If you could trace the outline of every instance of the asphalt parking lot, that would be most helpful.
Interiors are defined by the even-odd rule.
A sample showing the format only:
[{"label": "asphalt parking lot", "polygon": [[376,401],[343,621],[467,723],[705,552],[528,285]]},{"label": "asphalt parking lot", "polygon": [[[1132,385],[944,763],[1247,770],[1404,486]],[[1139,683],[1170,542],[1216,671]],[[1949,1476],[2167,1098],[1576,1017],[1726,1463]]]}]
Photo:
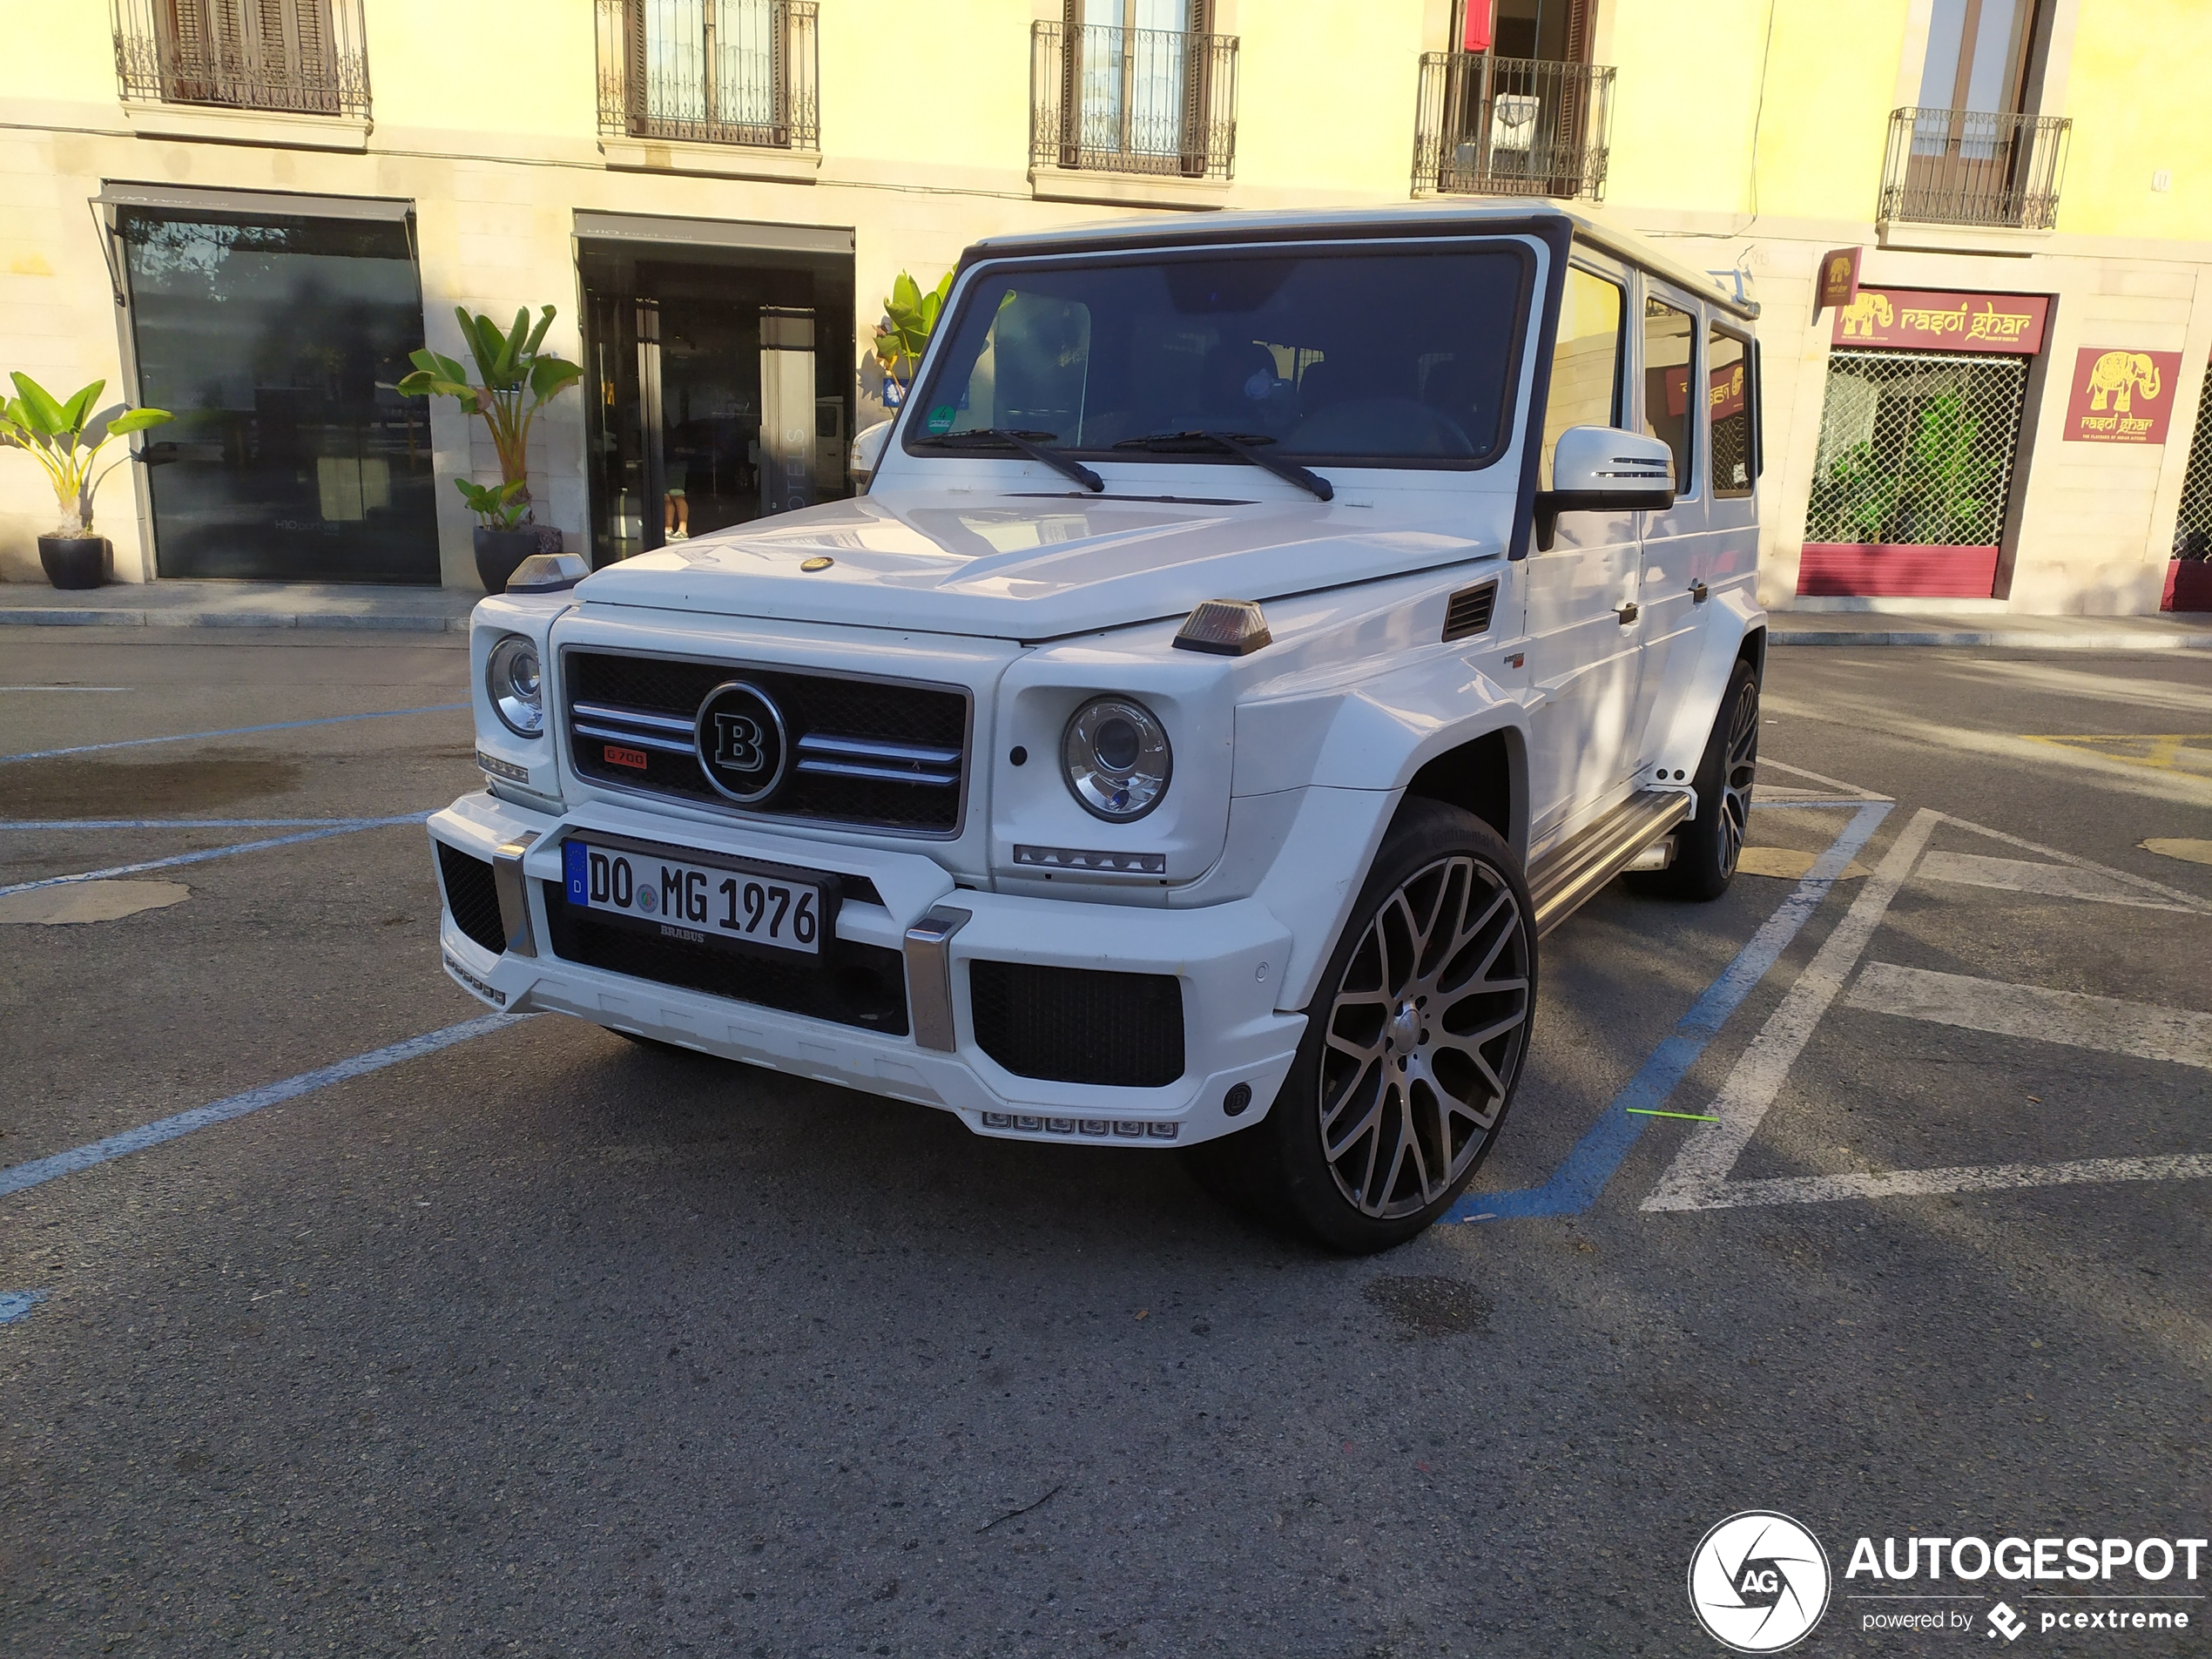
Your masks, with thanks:
[{"label": "asphalt parking lot", "polygon": [[[1718,904],[1684,907],[1612,888],[1547,942],[1534,1059],[1500,1148],[1453,1224],[1377,1259],[1326,1258],[1215,1209],[1169,1156],[981,1141],[943,1115],[634,1043],[557,1016],[492,1022],[439,972],[433,871],[417,815],[475,786],[459,637],[120,637],[10,631],[2,678],[0,809],[0,1647],[22,1655],[1282,1655],[1715,1654],[1683,1591],[1699,1537],[1736,1510],[1782,1510],[1824,1541],[1835,1600],[1801,1652],[1993,1649],[1980,1616],[2001,1591],[2027,1612],[2082,1585],[1946,1582],[1974,1626],[1949,1638],[1868,1631],[1871,1580],[1843,1576],[1858,1536],[2202,1536],[2212,1463],[2212,661],[2204,657],[1777,649],[1769,674],[1752,867]],[[2187,1633],[2030,1631],[2001,1649],[2202,1652],[2206,1566],[2146,1590],[2193,1615]],[[191,1133],[129,1137],[202,1107]]]}]

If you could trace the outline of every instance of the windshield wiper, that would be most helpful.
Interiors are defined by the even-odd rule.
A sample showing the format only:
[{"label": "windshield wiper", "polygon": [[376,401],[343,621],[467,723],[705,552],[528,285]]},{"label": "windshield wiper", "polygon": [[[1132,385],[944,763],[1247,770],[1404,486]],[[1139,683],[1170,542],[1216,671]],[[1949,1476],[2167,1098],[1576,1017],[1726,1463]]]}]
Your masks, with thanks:
[{"label": "windshield wiper", "polygon": [[1103,492],[1105,483],[1098,474],[1079,462],[1042,446],[1058,435],[1051,432],[986,428],[925,435],[911,441],[915,443],[946,448],[1010,448],[1048,465],[1094,492]]},{"label": "windshield wiper", "polygon": [[1160,453],[1187,452],[1195,448],[1211,446],[1216,452],[1230,454],[1311,492],[1323,502],[1333,500],[1334,489],[1327,479],[1298,464],[1268,455],[1258,447],[1276,442],[1267,435],[1195,430],[1172,433],[1161,433],[1119,441],[1111,447],[1116,449],[1141,449]]}]

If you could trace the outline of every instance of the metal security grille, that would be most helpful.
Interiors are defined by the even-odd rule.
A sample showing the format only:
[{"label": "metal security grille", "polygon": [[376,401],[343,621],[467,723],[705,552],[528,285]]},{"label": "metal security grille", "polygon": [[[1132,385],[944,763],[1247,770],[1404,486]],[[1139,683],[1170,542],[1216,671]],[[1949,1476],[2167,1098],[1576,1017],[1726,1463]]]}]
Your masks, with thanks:
[{"label": "metal security grille", "polygon": [[1234,175],[1238,37],[1210,33],[1037,22],[1033,25],[1031,75],[1032,165],[1226,180]]},{"label": "metal security grille", "polygon": [[816,0],[597,0],[600,131],[610,135],[813,151],[819,146]]},{"label": "metal security grille", "polygon": [[1986,356],[1880,350],[1831,353],[1805,539],[1817,543],[1994,547],[2001,536],[2020,428],[2029,359],[2015,356]]},{"label": "metal security grille", "polygon": [[2173,550],[2174,557],[2193,560],[2212,560],[2212,384],[2209,384],[2200,400],[2180,506]]},{"label": "metal security grille", "polygon": [[1470,193],[1602,199],[1609,163],[1609,105],[1616,71],[1608,65],[1501,57],[1487,53],[1425,53],[1421,58],[1413,178],[1414,193]]},{"label": "metal security grille", "polygon": [[130,104],[195,104],[291,112],[367,118],[371,109],[361,0],[111,0],[112,34],[121,95]]}]

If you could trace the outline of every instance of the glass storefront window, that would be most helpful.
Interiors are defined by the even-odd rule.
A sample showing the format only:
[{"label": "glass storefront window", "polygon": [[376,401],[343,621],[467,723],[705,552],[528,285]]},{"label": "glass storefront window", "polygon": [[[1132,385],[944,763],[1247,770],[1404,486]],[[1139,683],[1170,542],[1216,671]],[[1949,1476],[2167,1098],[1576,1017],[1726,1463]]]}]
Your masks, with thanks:
[{"label": "glass storefront window", "polygon": [[297,216],[230,215],[201,210],[128,208],[118,215],[128,272],[141,401],[177,415],[147,446],[158,574],[172,577],[436,583],[440,576],[428,404],[393,390],[425,336],[418,274],[403,224]]}]

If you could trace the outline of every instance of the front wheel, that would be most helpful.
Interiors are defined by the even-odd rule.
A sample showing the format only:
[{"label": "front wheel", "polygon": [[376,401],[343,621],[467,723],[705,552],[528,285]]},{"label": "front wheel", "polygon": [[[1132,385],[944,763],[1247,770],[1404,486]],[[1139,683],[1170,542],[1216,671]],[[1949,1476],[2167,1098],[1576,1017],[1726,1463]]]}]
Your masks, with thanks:
[{"label": "front wheel", "polygon": [[1407,802],[1390,831],[1311,1005],[1298,1054],[1267,1117],[1251,1130],[1193,1148],[1187,1156],[1203,1185],[1243,1207],[1347,1254],[1367,1254],[1406,1241],[1427,1228],[1460,1195],[1494,1143],[1514,1091],[1527,1048],[1538,971],[1533,910],[1518,860],[1494,830],[1465,811],[1417,799]]}]

